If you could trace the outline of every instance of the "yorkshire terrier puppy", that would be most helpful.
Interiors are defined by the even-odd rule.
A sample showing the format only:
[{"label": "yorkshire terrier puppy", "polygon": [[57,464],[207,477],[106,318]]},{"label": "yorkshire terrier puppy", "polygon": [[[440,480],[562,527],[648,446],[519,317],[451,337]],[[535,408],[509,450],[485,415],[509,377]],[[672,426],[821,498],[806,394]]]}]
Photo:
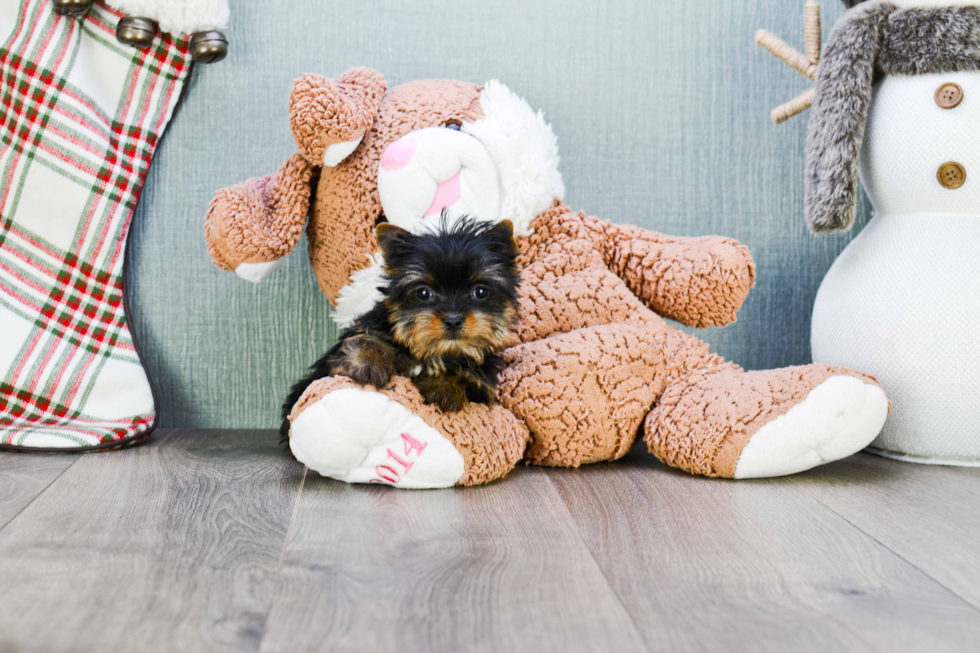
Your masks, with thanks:
[{"label": "yorkshire terrier puppy", "polygon": [[284,418],[280,432],[285,438],[289,428],[288,415],[309,384],[320,378],[337,375],[348,377],[360,384],[384,388],[395,374],[410,378],[427,402],[449,412],[461,410],[467,402],[493,403],[498,374],[504,365],[497,352],[509,343],[518,312],[517,295],[519,276],[516,260],[518,253],[510,220],[491,225],[464,217],[448,227],[444,216],[438,230],[417,236],[388,223],[380,224],[376,233],[384,258],[385,285],[380,288],[384,298],[342,334],[337,344],[311,367],[309,375],[294,385],[283,406]]}]

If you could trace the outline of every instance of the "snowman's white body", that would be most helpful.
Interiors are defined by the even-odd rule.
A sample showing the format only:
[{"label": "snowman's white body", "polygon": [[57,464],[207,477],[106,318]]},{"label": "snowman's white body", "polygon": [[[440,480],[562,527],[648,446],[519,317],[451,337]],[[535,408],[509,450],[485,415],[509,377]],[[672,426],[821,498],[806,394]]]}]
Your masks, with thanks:
[{"label": "snowman's white body", "polygon": [[[887,75],[876,87],[860,159],[860,177],[876,211],[872,220],[838,258],[821,284],[813,311],[812,351],[814,362],[838,364],[876,374],[891,400],[892,412],[873,446],[883,454],[925,462],[980,465],[980,71],[907,76]],[[937,177],[938,168],[948,162],[958,162],[966,172],[966,182],[956,190],[944,187]],[[937,88],[952,81],[963,89],[962,103],[951,109],[941,108],[934,99]]]}]

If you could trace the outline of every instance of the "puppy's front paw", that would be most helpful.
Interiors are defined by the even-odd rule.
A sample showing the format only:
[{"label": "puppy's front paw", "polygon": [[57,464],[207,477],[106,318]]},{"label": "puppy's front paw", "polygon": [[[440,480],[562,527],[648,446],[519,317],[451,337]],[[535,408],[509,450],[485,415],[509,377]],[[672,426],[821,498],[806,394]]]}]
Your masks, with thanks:
[{"label": "puppy's front paw", "polygon": [[481,381],[468,384],[466,390],[466,395],[469,402],[481,404],[491,405],[495,404],[496,390],[495,386],[487,382]]},{"label": "puppy's front paw", "polygon": [[381,389],[385,388],[390,382],[392,377],[392,369],[383,365],[363,365],[351,369],[346,375],[348,376],[360,385],[370,385],[376,388]]},{"label": "puppy's front paw", "polygon": [[456,412],[463,409],[467,402],[466,392],[458,380],[445,377],[433,378],[422,377],[416,380],[415,382],[426,403],[438,406],[444,412]]},{"label": "puppy's front paw", "polygon": [[333,370],[335,374],[349,377],[360,385],[370,385],[381,390],[389,384],[394,373],[394,361],[392,349],[389,345],[367,335],[357,335],[344,342],[341,349],[341,355]]}]

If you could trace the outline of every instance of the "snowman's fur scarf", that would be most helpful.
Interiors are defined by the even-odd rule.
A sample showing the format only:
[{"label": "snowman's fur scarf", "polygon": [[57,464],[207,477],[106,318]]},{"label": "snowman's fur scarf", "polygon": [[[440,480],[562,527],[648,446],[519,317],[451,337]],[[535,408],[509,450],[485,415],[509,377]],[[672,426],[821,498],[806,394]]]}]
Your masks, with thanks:
[{"label": "snowman's fur scarf", "polygon": [[980,70],[980,7],[899,8],[888,2],[869,1],[858,4],[844,15],[834,28],[824,49],[818,71],[806,149],[806,215],[809,226],[815,233],[848,230],[853,224],[856,211],[858,157],[864,137],[867,115],[872,99],[872,85],[884,74],[906,75]]}]

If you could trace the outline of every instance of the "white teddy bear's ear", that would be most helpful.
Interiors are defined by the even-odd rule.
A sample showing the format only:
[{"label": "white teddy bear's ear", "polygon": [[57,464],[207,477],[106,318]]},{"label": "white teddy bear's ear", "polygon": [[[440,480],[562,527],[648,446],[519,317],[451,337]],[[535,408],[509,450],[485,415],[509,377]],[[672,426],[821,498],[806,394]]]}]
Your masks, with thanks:
[{"label": "white teddy bear's ear", "polygon": [[519,236],[530,236],[530,223],[539,214],[549,208],[555,199],[563,200],[565,188],[558,167],[560,160],[556,138],[541,111],[535,112],[526,101],[497,80],[490,80],[483,88],[479,99],[484,117],[472,123],[464,123],[462,131],[479,140],[488,150],[498,168],[502,192],[501,217],[513,221],[515,234]]},{"label": "white teddy bear's ear", "polygon": [[229,17],[228,0],[107,0],[107,4],[130,16],[146,18],[156,21],[161,31],[176,34],[188,34],[226,28]]}]

